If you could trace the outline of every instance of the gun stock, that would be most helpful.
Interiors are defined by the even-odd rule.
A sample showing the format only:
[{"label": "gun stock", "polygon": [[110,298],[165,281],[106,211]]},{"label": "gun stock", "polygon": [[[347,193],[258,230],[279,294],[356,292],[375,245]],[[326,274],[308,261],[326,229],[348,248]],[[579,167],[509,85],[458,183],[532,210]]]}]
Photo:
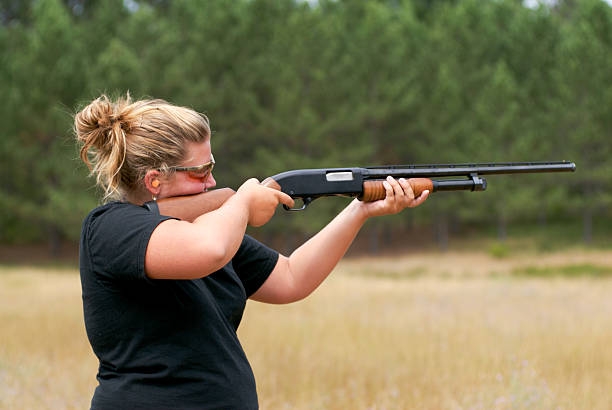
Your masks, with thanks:
[{"label": "gun stock", "polygon": [[149,202],[147,204],[150,208],[156,204],[158,209],[159,214],[178,218],[187,221],[192,222],[199,216],[217,209],[231,197],[236,193],[232,188],[221,188],[198,194],[166,198],[158,200],[153,204]]}]

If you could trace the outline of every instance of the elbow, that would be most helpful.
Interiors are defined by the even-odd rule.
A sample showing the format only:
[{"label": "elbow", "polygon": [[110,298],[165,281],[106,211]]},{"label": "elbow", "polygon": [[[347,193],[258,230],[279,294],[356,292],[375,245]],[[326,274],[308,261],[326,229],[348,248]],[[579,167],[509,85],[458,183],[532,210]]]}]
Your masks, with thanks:
[{"label": "elbow", "polygon": [[290,291],[286,291],[264,299],[260,299],[256,298],[254,299],[268,303],[280,305],[290,304],[293,303],[298,302],[306,298],[309,294],[294,292]]},{"label": "elbow", "polygon": [[308,291],[304,289],[301,289],[297,287],[294,287],[289,289],[286,295],[286,300],[283,302],[286,304],[298,302],[305,299],[307,297],[312,293],[312,291]]},{"label": "elbow", "polygon": [[229,251],[229,250],[218,243],[199,243],[195,252],[199,257],[194,259],[199,260],[199,263],[194,266],[196,268],[198,277],[204,277],[220,269],[228,263],[233,256]]},{"label": "elbow", "polygon": [[284,304],[288,304],[298,302],[304,299],[310,295],[314,290],[304,285],[299,283],[293,275],[289,273],[286,278],[285,289],[279,297],[278,303]]},{"label": "elbow", "polygon": [[308,296],[310,295],[310,293],[308,294],[297,294],[289,298],[285,303],[286,304],[288,304],[298,302],[304,299]]}]

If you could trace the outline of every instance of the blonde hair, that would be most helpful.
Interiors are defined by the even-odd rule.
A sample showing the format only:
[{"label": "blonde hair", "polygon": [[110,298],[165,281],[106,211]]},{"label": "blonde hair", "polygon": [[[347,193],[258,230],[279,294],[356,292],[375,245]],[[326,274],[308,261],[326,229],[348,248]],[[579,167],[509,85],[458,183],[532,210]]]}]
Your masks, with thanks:
[{"label": "blonde hair", "polygon": [[171,173],[171,167],[180,165],[186,154],[185,141],[204,142],[210,138],[210,125],[207,117],[191,109],[173,105],[161,99],[144,100],[132,102],[129,93],[113,102],[105,95],[100,96],[75,115],[74,129],[77,139],[82,145],[80,152],[81,158],[96,177],[97,183],[104,191],[104,199],[118,199],[141,188],[146,172],[152,169],[159,170],[165,174]]}]

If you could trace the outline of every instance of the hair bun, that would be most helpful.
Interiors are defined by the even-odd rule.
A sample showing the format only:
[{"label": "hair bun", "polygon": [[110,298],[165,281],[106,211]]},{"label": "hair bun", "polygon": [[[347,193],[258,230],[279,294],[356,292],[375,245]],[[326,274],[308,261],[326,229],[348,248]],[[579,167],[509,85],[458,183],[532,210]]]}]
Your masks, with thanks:
[{"label": "hair bun", "polygon": [[111,112],[110,114],[104,115],[97,119],[97,124],[98,128],[103,128],[101,129],[107,130],[113,127],[118,123],[121,128],[125,130],[125,129],[129,128],[125,122],[124,115],[120,113]]},{"label": "hair bun", "polygon": [[93,148],[101,152],[108,151],[117,141],[118,134],[130,128],[122,111],[130,104],[129,96],[114,103],[104,94],[96,99],[75,115],[75,132],[77,139],[89,148]]},{"label": "hair bun", "polygon": [[107,187],[116,185],[119,171],[123,165],[125,158],[127,146],[126,126],[121,123],[125,121],[124,111],[129,109],[130,97],[120,99],[116,102],[110,101],[107,96],[103,95],[96,99],[75,115],[74,128],[77,140],[82,144],[80,152],[81,159],[85,162],[92,172],[97,174],[98,182]]}]

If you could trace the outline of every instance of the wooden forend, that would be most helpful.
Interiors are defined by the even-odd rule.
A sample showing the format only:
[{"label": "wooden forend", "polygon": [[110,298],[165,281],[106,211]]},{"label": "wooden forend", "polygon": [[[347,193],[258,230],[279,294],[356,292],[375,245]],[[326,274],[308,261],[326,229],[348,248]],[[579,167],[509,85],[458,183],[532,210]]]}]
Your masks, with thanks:
[{"label": "wooden forend", "polygon": [[[363,194],[358,198],[365,202],[371,202],[386,198],[386,191],[383,185],[384,180],[371,180],[369,181],[365,181],[363,185]],[[431,179],[427,178],[411,178],[407,180],[413,190],[415,197],[420,196],[423,191],[428,190],[433,193],[433,183]]]}]

